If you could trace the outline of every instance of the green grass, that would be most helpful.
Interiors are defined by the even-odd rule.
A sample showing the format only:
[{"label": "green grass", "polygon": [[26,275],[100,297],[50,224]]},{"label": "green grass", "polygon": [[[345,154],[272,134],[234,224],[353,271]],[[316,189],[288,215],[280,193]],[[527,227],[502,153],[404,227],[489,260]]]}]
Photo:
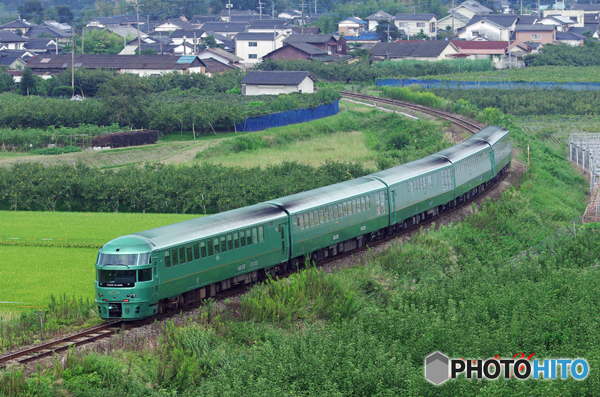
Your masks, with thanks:
[{"label": "green grass", "polygon": [[259,166],[263,167],[288,161],[296,161],[302,164],[317,166],[324,164],[327,160],[336,161],[358,161],[365,167],[375,169],[374,158],[377,152],[366,147],[364,133],[360,131],[346,133],[336,133],[326,136],[317,137],[306,141],[296,142],[288,145],[256,150],[249,152],[229,153],[211,157],[203,157],[198,160],[214,164],[220,164],[232,167],[242,166],[247,168]]},{"label": "green grass", "polygon": [[53,244],[59,245],[73,243],[96,245],[100,246],[116,237],[178,222],[199,217],[199,215],[163,214],[117,213],[96,213],[54,212],[0,211],[0,242],[4,243]]},{"label": "green grass", "polygon": [[95,277],[94,264],[97,254],[97,249],[49,247],[32,247],[0,246],[0,255],[3,259],[4,265],[0,267],[0,302],[18,302],[16,303],[0,303],[0,309],[19,311],[32,307],[39,307],[47,305],[51,294],[58,295],[65,293],[70,296],[92,298],[94,293],[94,283]]},{"label": "green grass", "polygon": [[422,79],[456,80],[473,81],[532,81],[555,82],[600,82],[600,66],[580,67],[554,66],[542,66],[538,67],[529,67],[521,69],[507,69],[492,71],[478,72],[456,73],[441,75],[421,76]]}]

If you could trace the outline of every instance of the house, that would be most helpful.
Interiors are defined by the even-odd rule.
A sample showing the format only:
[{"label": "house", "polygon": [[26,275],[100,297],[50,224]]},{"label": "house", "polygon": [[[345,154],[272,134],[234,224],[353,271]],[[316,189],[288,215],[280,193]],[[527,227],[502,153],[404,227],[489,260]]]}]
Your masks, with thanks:
[{"label": "house", "polygon": [[556,41],[559,43],[568,44],[572,46],[579,46],[583,45],[584,41],[587,37],[580,34],[569,31],[565,32],[557,32],[556,37]]},{"label": "house", "polygon": [[66,43],[70,42],[72,38],[71,34],[52,28],[48,26],[32,26],[27,32],[27,34],[24,34],[24,37],[31,38],[49,37],[54,38],[56,42],[62,43]]},{"label": "house", "polygon": [[346,55],[347,43],[346,39],[343,37],[337,37],[333,35],[298,34],[294,32],[293,34],[284,39],[284,43],[291,44],[306,43],[326,51],[330,55],[338,54],[341,55]]},{"label": "house", "polygon": [[538,24],[546,25],[555,26],[558,32],[566,32],[572,27],[576,25],[575,21],[569,18],[558,15],[549,15],[538,20]]},{"label": "house", "polygon": [[239,33],[235,38],[235,55],[243,59],[242,63],[249,65],[255,64],[262,61],[262,58],[267,54],[274,50],[283,46],[283,42],[284,36],[268,33]]},{"label": "house", "polygon": [[347,40],[347,45],[353,45],[356,47],[367,48],[371,48],[375,44],[382,41],[382,37],[377,33],[371,32],[366,32],[368,33],[363,33],[357,36],[345,36],[346,42]]},{"label": "house", "polygon": [[570,24],[575,23],[570,26],[583,27],[585,22],[585,11],[581,10],[544,10],[542,13],[542,17],[545,18],[552,16],[557,17],[559,21],[563,21]]},{"label": "house", "polygon": [[27,65],[27,61],[21,58],[23,51],[8,50],[0,51],[0,67],[7,67],[11,70],[22,70]]},{"label": "house", "polygon": [[234,69],[239,69],[246,70],[246,67],[241,63],[243,59],[235,55],[220,48],[210,48],[202,51],[197,55],[199,59],[204,61],[209,60],[214,60],[230,66]]},{"label": "house", "polygon": [[54,29],[62,31],[67,33],[71,33],[72,29],[70,25],[62,23],[57,22],[53,20],[49,20],[51,21],[46,21],[42,24],[44,25]]},{"label": "house", "polygon": [[209,22],[216,22],[217,20],[217,16],[213,15],[195,15],[190,19],[190,23],[198,28],[200,28],[204,23]]},{"label": "house", "polygon": [[154,31],[159,32],[167,32],[174,31],[180,29],[191,30],[196,29],[196,26],[191,24],[186,20],[182,19],[185,17],[181,17],[179,18],[174,18],[170,19],[163,23],[154,26]]},{"label": "house", "polygon": [[523,42],[539,42],[543,44],[553,43],[556,39],[556,26],[552,25],[547,25],[539,24],[531,25],[517,24],[513,35],[516,40]]},{"label": "house", "polygon": [[597,16],[600,12],[600,4],[580,4],[576,3],[572,6],[573,10],[580,10],[584,11],[585,14],[592,14]]},{"label": "house", "polygon": [[469,59],[491,59],[495,68],[500,69],[510,66],[514,67],[520,64],[523,57],[531,52],[531,48],[526,44],[517,40],[512,40],[509,48],[508,41],[464,41],[459,40],[451,42],[459,49],[461,55],[465,55]]},{"label": "house", "polygon": [[358,36],[364,32],[368,29],[368,23],[357,17],[350,17],[338,23],[338,31],[339,35],[348,36]]},{"label": "house", "polygon": [[[116,70],[120,73],[130,73],[142,76],[157,76],[163,74],[174,72],[181,73],[205,73],[205,66],[202,61],[193,55],[181,56],[151,55],[86,55],[76,54],[74,57],[74,68],[101,69],[112,69]],[[73,65],[70,54],[52,55],[54,54],[39,55],[30,60],[27,65],[34,73],[43,74],[58,74],[65,70],[70,69]]]},{"label": "house", "polygon": [[[437,24],[440,30],[449,30],[456,31],[461,28],[465,27],[469,22],[471,18],[459,13],[455,13],[454,15],[451,14],[445,17],[438,20]],[[454,27],[452,30],[452,25]]]},{"label": "house", "polygon": [[18,50],[23,49],[23,44],[28,40],[8,30],[0,30],[0,45],[4,45],[7,49]]},{"label": "house", "polygon": [[[461,15],[470,19],[477,14],[490,14],[494,11],[482,5],[476,1],[471,0],[467,0],[462,3],[454,8],[454,15]],[[452,15],[452,9],[448,11]]]},{"label": "house", "polygon": [[58,45],[53,39],[49,38],[34,38],[28,39],[26,43],[22,46],[27,50],[36,54],[41,53],[54,53],[56,54],[60,52],[63,46]]},{"label": "house", "polygon": [[319,27],[296,26],[295,26],[291,28],[291,33],[304,34],[317,35],[321,34],[321,31]]},{"label": "house", "polygon": [[201,38],[208,36],[203,30],[198,29],[190,30],[179,29],[172,32],[169,36],[173,44],[180,45],[184,43],[184,42],[197,45],[200,45],[202,41]]},{"label": "house", "polygon": [[328,55],[327,51],[326,51],[308,43],[285,43],[282,47],[271,52],[264,56],[263,59],[282,60],[293,60],[316,59]]},{"label": "house", "polygon": [[[298,19],[302,19],[303,15],[302,12],[298,10],[286,10],[278,14],[278,18],[289,19],[293,20]],[[307,15],[305,14],[304,14],[305,17]]]},{"label": "house", "polygon": [[223,9],[217,14],[217,18],[221,21],[226,22],[232,22],[229,17],[233,18],[241,16],[252,16],[258,19],[259,15],[255,10],[241,10]]},{"label": "house", "polygon": [[293,26],[288,24],[286,19],[257,19],[252,21],[248,27],[243,32],[250,33],[271,33],[284,34],[288,35],[291,34]]},{"label": "house", "polygon": [[306,71],[250,71],[240,82],[242,89],[242,95],[274,95],[291,93],[295,92],[306,93],[313,93],[316,80]]},{"label": "house", "polygon": [[469,40],[473,40],[480,37],[494,41],[507,41],[514,30],[519,17],[518,15],[492,14],[476,14],[465,27],[459,30],[458,36],[462,39]]},{"label": "house", "polygon": [[434,61],[450,59],[460,53],[459,49],[450,41],[407,41],[403,42],[381,43],[376,44],[370,51],[370,59],[374,61],[389,60],[401,61],[407,59]]},{"label": "house", "polygon": [[387,13],[382,10],[380,10],[364,19],[368,20],[368,31],[374,31],[381,20],[390,23],[393,21],[394,17],[391,15]]},{"label": "house", "polygon": [[200,27],[206,32],[213,32],[232,39],[238,34],[242,32],[249,26],[247,23],[229,22],[207,22]]},{"label": "house", "polygon": [[17,20],[9,22],[0,26],[0,30],[9,31],[16,34],[19,30],[24,36],[29,30],[29,29],[38,25],[25,21],[27,20],[18,19]]},{"label": "house", "polygon": [[429,38],[433,39],[437,37],[437,19],[434,13],[403,14],[399,13],[394,16],[394,24],[409,37],[417,34],[423,31]]},{"label": "house", "polygon": [[[103,29],[107,27],[129,26],[133,25],[137,25],[137,16],[134,14],[129,14],[125,15],[122,15],[106,17],[99,17],[92,20],[86,24],[86,28],[91,30],[96,29]],[[143,22],[140,20],[140,24]]]}]

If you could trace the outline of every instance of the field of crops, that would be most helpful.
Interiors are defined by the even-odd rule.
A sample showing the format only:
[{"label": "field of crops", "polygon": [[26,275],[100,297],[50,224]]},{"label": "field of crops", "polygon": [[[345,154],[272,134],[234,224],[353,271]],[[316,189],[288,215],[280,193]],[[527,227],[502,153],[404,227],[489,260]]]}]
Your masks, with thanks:
[{"label": "field of crops", "polygon": [[529,67],[521,69],[507,69],[491,71],[476,72],[456,73],[440,75],[435,75],[421,76],[425,79],[456,80],[467,81],[532,81],[555,82],[600,82],[600,67],[596,66],[582,67],[552,66],[542,66],[538,67]]}]

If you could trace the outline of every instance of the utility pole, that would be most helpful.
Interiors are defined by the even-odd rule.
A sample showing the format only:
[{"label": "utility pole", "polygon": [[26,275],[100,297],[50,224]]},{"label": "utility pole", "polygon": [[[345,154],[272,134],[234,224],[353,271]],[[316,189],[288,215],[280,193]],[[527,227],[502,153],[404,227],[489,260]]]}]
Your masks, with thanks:
[{"label": "utility pole", "polygon": [[315,11],[314,11],[316,15],[317,13],[317,0],[315,0],[315,9],[314,7]]},{"label": "utility pole", "polygon": [[508,30],[508,46],[509,64],[509,69],[513,68],[512,67],[511,47],[510,36],[510,30]]},{"label": "utility pole", "polygon": [[451,20],[452,24],[451,29],[453,34],[454,34],[454,30],[455,24],[454,26],[455,18],[454,14],[455,10],[455,7],[454,0],[452,0],[452,16]]},{"label": "utility pole", "polygon": [[388,43],[391,42],[390,33],[390,23],[388,20],[387,31],[387,41]]},{"label": "utility pole", "polygon": [[75,47],[76,45],[73,30],[72,32],[72,38],[71,42],[72,46],[72,50],[71,52],[72,58],[71,67],[72,71],[71,75],[72,79],[72,96],[74,96],[74,66],[74,55]]},{"label": "utility pole", "polygon": [[520,15],[523,15],[523,1],[521,0],[521,6]]},{"label": "utility pole", "polygon": [[267,3],[264,3],[259,0],[258,0],[259,8],[258,6],[259,10],[259,19],[262,19],[262,13],[263,5]]},{"label": "utility pole", "polygon": [[197,54],[197,41],[196,32],[194,32],[194,43],[193,47],[194,55]]},{"label": "utility pole", "polygon": [[228,4],[226,4],[226,8],[228,9],[228,22],[231,22],[231,9],[233,5],[231,4],[231,0],[228,0]]},{"label": "utility pole", "polygon": [[275,5],[273,1],[272,6],[272,19],[275,19]]},{"label": "utility pole", "polygon": [[304,1],[302,1],[301,6],[301,26],[302,26],[301,30],[301,34],[305,33],[304,32],[304,8],[305,4]]},{"label": "utility pole", "polygon": [[140,25],[139,18],[139,6],[143,6],[143,4],[139,4],[138,1],[139,0],[136,0],[136,3],[130,6],[135,7],[136,7],[137,25],[138,45],[138,55],[141,55],[141,45],[140,28],[139,23]]},{"label": "utility pole", "polygon": [[84,52],[84,43],[85,29],[85,25],[82,29],[82,41],[81,39],[82,45],[82,49],[81,53],[83,56]]},{"label": "utility pole", "polygon": [[183,36],[183,55],[187,55],[187,51],[186,53],[187,47],[186,36]]},{"label": "utility pole", "polygon": [[159,32],[159,41],[160,45],[159,43],[160,51],[161,55],[163,55],[162,44],[162,32]]},{"label": "utility pole", "polygon": [[541,18],[541,13],[540,4],[540,0],[538,0],[538,18]]}]

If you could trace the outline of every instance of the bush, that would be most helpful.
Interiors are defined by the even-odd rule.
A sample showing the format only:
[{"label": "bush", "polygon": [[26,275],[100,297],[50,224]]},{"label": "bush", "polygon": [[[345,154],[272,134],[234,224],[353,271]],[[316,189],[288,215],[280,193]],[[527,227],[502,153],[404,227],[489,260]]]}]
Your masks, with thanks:
[{"label": "bush", "polygon": [[55,97],[71,97],[73,93],[73,89],[71,87],[67,86],[57,86],[59,87],[55,87],[52,91],[52,96]]},{"label": "bush", "polygon": [[120,133],[101,135],[92,139],[92,145],[96,147],[96,146],[116,148],[130,146],[138,146],[148,144],[155,144],[158,140],[159,134],[157,130],[140,130],[136,131],[132,131]]}]

